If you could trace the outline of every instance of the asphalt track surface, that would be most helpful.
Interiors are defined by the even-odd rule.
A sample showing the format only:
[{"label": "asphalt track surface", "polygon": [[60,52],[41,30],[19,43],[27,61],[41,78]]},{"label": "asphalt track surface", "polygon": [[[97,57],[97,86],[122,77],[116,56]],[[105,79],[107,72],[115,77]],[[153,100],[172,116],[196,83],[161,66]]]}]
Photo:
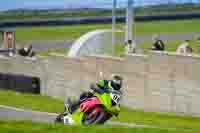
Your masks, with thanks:
[{"label": "asphalt track surface", "polygon": [[54,122],[55,118],[56,118],[57,114],[54,113],[40,112],[28,110],[25,110],[17,108],[6,106],[0,105],[0,119],[11,120],[30,120],[38,122],[50,122],[50,123]]},{"label": "asphalt track surface", "polygon": [[32,44],[34,51],[46,51],[50,49],[59,49],[66,48],[68,49],[72,46],[73,42],[74,41],[70,41],[71,40],[67,41],[34,41],[27,44]]},{"label": "asphalt track surface", "polygon": [[[69,40],[67,41],[37,41],[30,43],[33,45],[33,49],[36,51],[45,51],[49,49],[56,48],[60,49],[65,48],[70,48],[72,45],[74,41],[73,40]],[[196,32],[192,33],[170,33],[160,34],[160,39],[164,40],[165,41],[171,41],[178,40],[182,41],[188,39],[198,39],[196,38],[200,37],[200,32]],[[139,44],[146,42],[152,43],[152,35],[149,35],[145,36],[140,36],[136,37],[136,43]],[[123,43],[123,40],[118,40],[119,42],[117,43]]]}]

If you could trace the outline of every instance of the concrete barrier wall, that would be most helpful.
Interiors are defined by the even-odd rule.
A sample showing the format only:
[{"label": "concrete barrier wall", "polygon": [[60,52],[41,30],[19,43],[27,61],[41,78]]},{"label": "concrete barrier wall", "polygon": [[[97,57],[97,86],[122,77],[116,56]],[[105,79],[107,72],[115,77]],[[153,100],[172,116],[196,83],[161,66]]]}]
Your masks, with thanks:
[{"label": "concrete barrier wall", "polygon": [[44,93],[46,89],[47,81],[46,69],[45,64],[45,60],[41,59],[36,60],[38,61],[34,61],[27,59],[22,58],[24,57],[7,57],[1,56],[0,59],[0,72],[5,73],[25,75],[28,76],[39,77],[42,82],[41,83],[41,93]]},{"label": "concrete barrier wall", "polygon": [[42,89],[42,94],[57,97],[77,96],[83,91],[88,90],[90,83],[103,78],[110,78],[112,74],[120,74],[124,77],[124,81],[123,94],[124,92],[123,104],[136,109],[141,109],[147,111],[174,112],[181,114],[200,116],[200,104],[198,99],[200,96],[200,57],[195,57],[175,55],[167,53],[152,53],[149,55],[129,55],[124,58],[117,58],[92,56],[81,58],[72,58],[60,56],[54,56],[44,59],[40,59],[36,62],[27,60],[20,58],[1,58],[0,72],[16,73],[41,77]]}]

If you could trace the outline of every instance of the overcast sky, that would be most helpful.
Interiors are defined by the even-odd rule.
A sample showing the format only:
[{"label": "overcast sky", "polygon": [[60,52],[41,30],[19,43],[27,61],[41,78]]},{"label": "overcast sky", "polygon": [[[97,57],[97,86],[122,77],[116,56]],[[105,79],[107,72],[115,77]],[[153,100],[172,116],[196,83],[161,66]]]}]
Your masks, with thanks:
[{"label": "overcast sky", "polygon": [[[41,9],[58,8],[67,8],[74,7],[72,8],[87,7],[111,7],[112,4],[112,0],[1,0],[0,5],[0,9],[1,11],[5,10],[22,8],[33,9]],[[152,4],[165,2],[172,1],[177,2],[194,1],[192,2],[200,1],[200,0],[135,0],[136,5],[147,4]],[[125,6],[127,0],[118,0],[118,6]]]}]

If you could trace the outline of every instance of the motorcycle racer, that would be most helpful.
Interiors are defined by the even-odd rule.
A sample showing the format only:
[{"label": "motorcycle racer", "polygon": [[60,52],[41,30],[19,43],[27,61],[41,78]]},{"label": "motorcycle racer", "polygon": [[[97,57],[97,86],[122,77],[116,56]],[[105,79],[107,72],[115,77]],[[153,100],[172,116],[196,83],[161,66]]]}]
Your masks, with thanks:
[{"label": "motorcycle racer", "polygon": [[92,92],[88,91],[89,92],[84,92],[82,93],[77,101],[71,101],[69,98],[68,100],[66,105],[65,105],[67,112],[71,113],[71,114],[78,108],[82,101],[83,101],[88,98],[93,97],[96,92],[98,96],[98,94],[101,95],[105,93],[110,91],[108,90],[113,90],[120,91],[122,87],[123,78],[122,77],[118,75],[114,75],[112,78],[112,80],[101,80],[95,84],[91,84],[90,89],[93,90]]}]

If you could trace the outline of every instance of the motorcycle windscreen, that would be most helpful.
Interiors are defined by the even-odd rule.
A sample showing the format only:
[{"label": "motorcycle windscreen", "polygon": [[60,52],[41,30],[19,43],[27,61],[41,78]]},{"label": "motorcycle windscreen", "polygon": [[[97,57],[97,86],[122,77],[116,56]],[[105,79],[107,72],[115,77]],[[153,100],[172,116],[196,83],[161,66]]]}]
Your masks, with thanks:
[{"label": "motorcycle windscreen", "polygon": [[120,109],[118,105],[116,106],[112,106],[112,101],[111,97],[109,93],[99,94],[100,93],[95,93],[95,97],[96,95],[100,100],[100,101],[104,106],[105,108],[106,106],[107,111],[108,111],[113,114],[116,114],[120,112]]},{"label": "motorcycle windscreen", "polygon": [[112,100],[109,93],[105,93],[101,94],[96,93],[95,95],[98,97],[101,103],[102,104],[108,109],[112,107]]}]

